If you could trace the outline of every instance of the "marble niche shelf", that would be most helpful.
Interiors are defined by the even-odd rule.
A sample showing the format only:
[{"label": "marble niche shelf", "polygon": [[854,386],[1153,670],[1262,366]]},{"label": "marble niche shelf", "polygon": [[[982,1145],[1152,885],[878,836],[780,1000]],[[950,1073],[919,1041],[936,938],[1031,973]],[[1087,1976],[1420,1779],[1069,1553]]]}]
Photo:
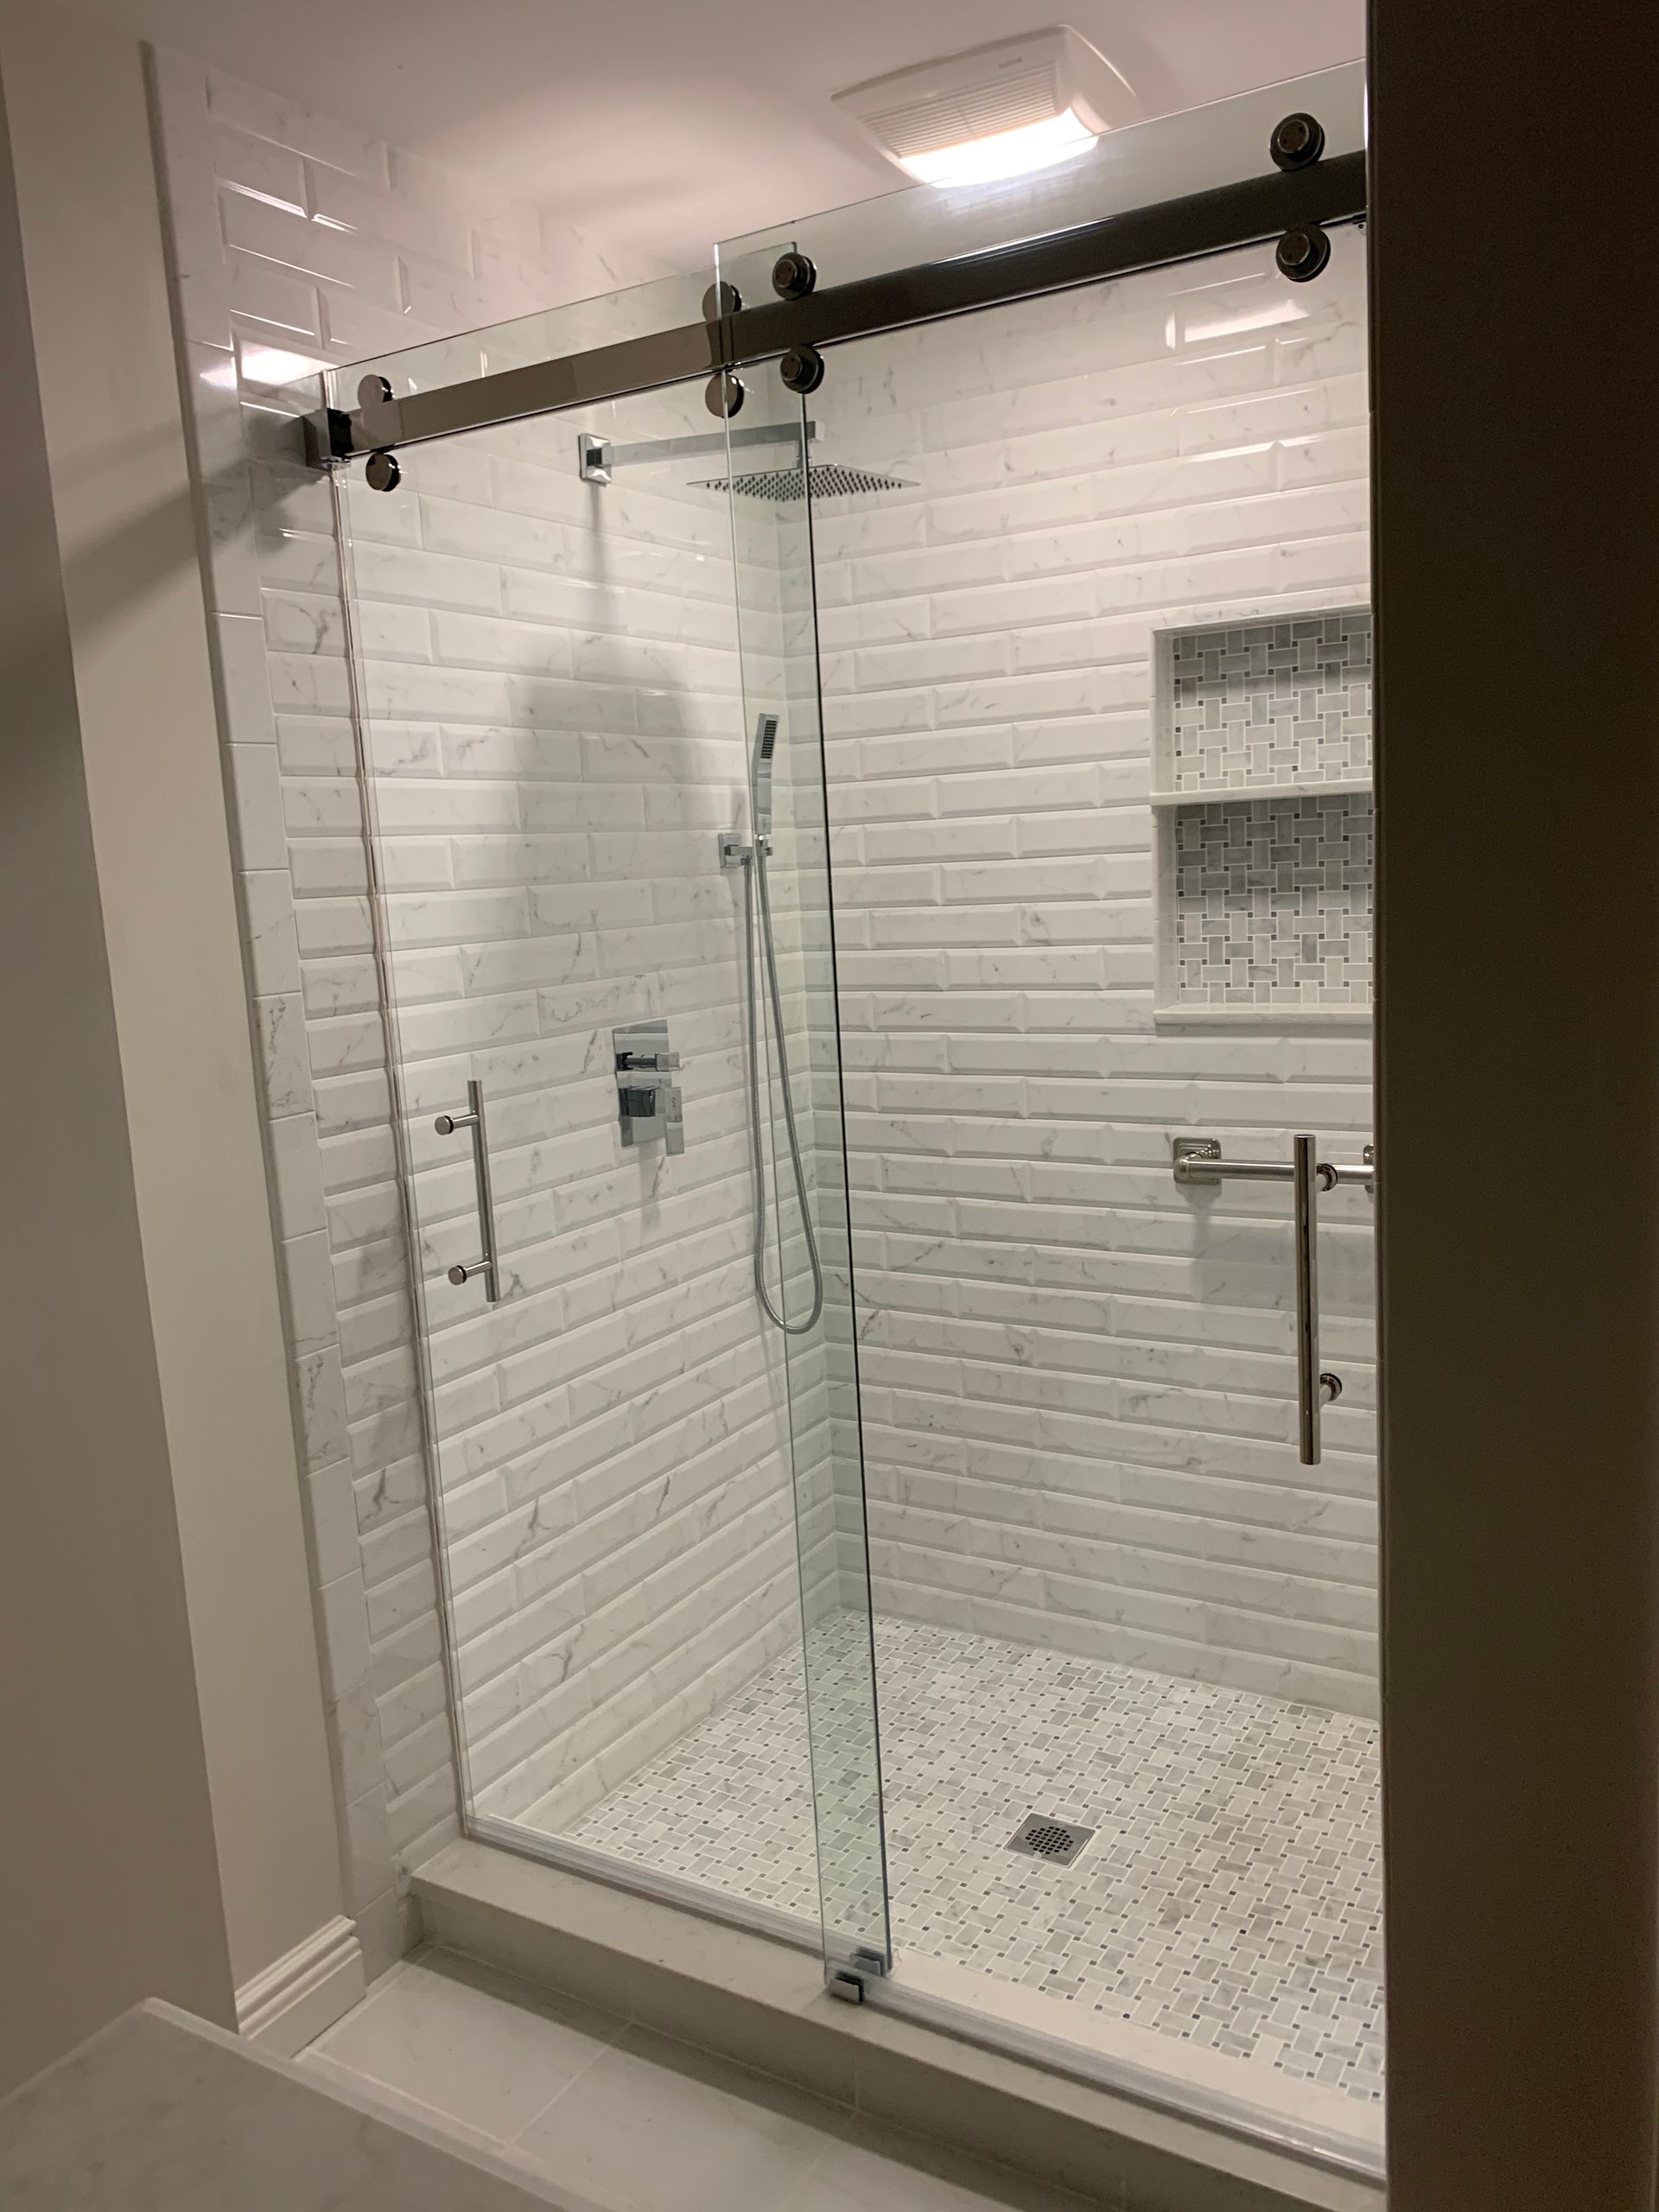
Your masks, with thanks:
[{"label": "marble niche shelf", "polygon": [[1374,879],[1371,761],[1371,616],[1369,607],[1354,605],[1162,630],[1154,637],[1153,820],[1156,944],[1154,1019],[1160,1028],[1363,1029],[1370,1024]]}]

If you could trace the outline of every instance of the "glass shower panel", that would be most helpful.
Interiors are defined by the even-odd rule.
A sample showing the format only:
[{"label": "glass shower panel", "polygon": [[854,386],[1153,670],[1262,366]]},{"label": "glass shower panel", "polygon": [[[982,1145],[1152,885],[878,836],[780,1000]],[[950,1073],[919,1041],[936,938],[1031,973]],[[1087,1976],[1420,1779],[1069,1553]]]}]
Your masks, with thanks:
[{"label": "glass shower panel", "polygon": [[746,368],[734,434],[730,496],[747,723],[755,750],[747,832],[752,859],[745,873],[746,904],[753,906],[757,1001],[766,1015],[755,1032],[766,1058],[774,1168],[770,1245],[776,1252],[776,1320],[784,1333],[800,1539],[807,1724],[813,1775],[820,1901],[830,1970],[881,1974],[890,1955],[839,1035],[809,489],[820,432],[811,405],[785,388],[776,362]]},{"label": "glass shower panel", "polygon": [[[473,1831],[705,1899],[816,1940],[821,1913],[830,1958],[885,1962],[887,1942],[861,1522],[849,1530],[840,1464],[856,1446],[814,666],[788,645],[791,595],[810,590],[804,544],[777,538],[739,637],[731,472],[798,454],[798,418],[733,452],[702,381],[405,449],[397,486],[378,497],[353,463],[340,486],[356,701],[467,1815]],[[510,362],[541,334],[540,320],[385,365],[397,391]],[[764,877],[728,849],[753,807],[755,724],[770,711],[773,825]],[[743,1821],[733,1825],[731,1783],[710,1743],[745,1760]],[[861,1587],[861,1649],[838,1630]]]},{"label": "glass shower panel", "polygon": [[[1343,230],[1320,280],[1293,285],[1255,248],[833,347],[809,407],[826,473],[810,497],[868,1493],[897,1971],[893,1987],[1077,2049],[1089,2062],[1178,2077],[1200,2102],[1367,2159],[1380,2130],[1382,1997],[1376,1738],[1374,1367],[1370,1121],[1371,825],[1363,245]],[[1342,1179],[1319,1199],[1319,1351],[1343,1382],[1315,1465],[1299,1457],[1291,1151],[1303,1131]],[[1283,1179],[1177,1180],[1178,1139]]]}]

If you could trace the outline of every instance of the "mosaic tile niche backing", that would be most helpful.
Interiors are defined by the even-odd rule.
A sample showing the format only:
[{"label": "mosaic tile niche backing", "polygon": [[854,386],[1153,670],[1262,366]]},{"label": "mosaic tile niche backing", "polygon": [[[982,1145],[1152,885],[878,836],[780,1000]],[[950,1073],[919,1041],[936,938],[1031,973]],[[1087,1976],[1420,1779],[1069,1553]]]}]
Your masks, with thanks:
[{"label": "mosaic tile niche backing", "polygon": [[1372,616],[1367,607],[1179,633],[1170,640],[1169,683],[1173,789],[1196,793],[1270,784],[1315,785],[1369,776],[1371,766]]},{"label": "mosaic tile niche backing", "polygon": [[1182,1004],[1367,1007],[1371,996],[1373,918],[1373,810],[1369,793],[1203,804],[1178,812],[1174,827],[1174,928],[1178,996]]}]

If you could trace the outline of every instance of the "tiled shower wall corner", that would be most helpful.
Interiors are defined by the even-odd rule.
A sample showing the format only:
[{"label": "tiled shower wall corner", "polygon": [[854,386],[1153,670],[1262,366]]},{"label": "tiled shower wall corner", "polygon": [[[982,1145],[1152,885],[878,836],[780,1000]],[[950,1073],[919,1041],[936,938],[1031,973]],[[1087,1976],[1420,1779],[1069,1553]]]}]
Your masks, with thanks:
[{"label": "tiled shower wall corner", "polygon": [[[359,957],[367,945],[365,853],[353,818],[287,833],[295,787],[321,775],[346,792],[352,761],[327,485],[297,465],[285,386],[315,360],[352,359],[608,289],[644,272],[614,269],[577,232],[551,233],[532,209],[488,204],[426,164],[187,58],[155,54],[152,77],[187,411],[200,493],[202,540],[253,1016],[263,1074],[274,1211],[285,1273],[296,1397],[350,1898],[372,1974],[397,1956],[405,1939],[397,1870],[454,1832],[456,1793],[420,1458],[420,1436],[384,1050],[374,1016],[339,1011],[334,944],[301,946],[295,907],[355,912]],[[295,592],[296,566],[309,560],[312,601]]]},{"label": "tiled shower wall corner", "polygon": [[1171,1135],[1201,1130],[1248,1157],[1286,1158],[1293,1130],[1318,1130],[1334,1157],[1357,1160],[1370,1127],[1370,1045],[1363,1036],[1202,1031],[1154,1023],[1150,686],[1156,632],[1364,601],[1369,577],[1363,243],[1346,233],[1319,283],[1291,288],[1254,251],[836,349],[813,406],[824,458],[890,472],[915,488],[827,506],[816,520],[874,1567],[880,1610],[1358,1712],[1375,1711],[1376,1490],[1371,1200],[1344,1187],[1322,1208],[1323,1352],[1345,1379],[1318,1469],[1295,1454],[1289,1225],[1281,1191],[1236,1184],[1211,1199],[1173,1185]]}]

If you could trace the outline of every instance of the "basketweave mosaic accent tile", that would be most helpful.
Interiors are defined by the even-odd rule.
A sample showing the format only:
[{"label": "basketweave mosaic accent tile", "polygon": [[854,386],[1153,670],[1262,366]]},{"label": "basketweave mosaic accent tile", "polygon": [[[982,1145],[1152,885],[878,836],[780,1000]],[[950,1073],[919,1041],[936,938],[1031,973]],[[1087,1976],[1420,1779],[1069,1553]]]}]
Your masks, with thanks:
[{"label": "basketweave mosaic accent tile", "polygon": [[1169,644],[1169,719],[1173,790],[1198,791],[1273,784],[1314,785],[1370,775],[1372,758],[1372,616],[1367,607],[1176,633]]},{"label": "basketweave mosaic accent tile", "polygon": [[[882,1619],[876,1630],[893,1943],[1106,2018],[1123,2020],[1376,2103],[1384,2094],[1377,1729],[1364,1719],[924,1624]],[[629,1778],[574,1830],[575,1840],[808,1920],[818,1907],[802,1658],[797,1650],[754,1679],[721,1712]],[[821,1770],[862,1751],[836,1743],[837,1713],[866,1742],[869,1726],[862,1618],[842,1612],[811,1630]],[[1031,1811],[1096,1830],[1084,1854],[1066,1867],[1008,1853],[1007,1838]],[[867,1834],[857,1861],[826,1872],[843,1923],[857,1924],[856,1885],[877,1891],[874,1841]]]},{"label": "basketweave mosaic accent tile", "polygon": [[1369,1006],[1371,995],[1374,922],[1374,812],[1370,794],[1314,794],[1294,798],[1208,802],[1177,810],[1174,824],[1173,903],[1176,995],[1179,1003],[1243,1007]]}]

